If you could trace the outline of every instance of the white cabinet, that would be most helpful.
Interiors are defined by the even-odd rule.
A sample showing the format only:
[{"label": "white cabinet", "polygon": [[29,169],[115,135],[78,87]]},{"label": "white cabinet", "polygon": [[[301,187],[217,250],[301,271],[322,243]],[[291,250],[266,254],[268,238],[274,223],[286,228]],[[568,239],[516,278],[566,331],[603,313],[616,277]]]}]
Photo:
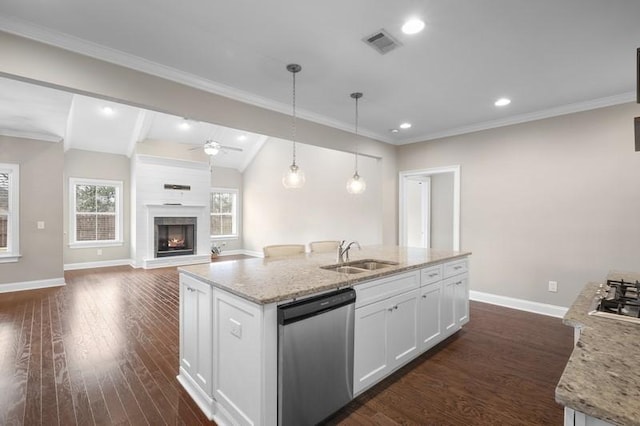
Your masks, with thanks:
[{"label": "white cabinet", "polygon": [[443,317],[444,331],[445,337],[460,329],[460,327],[469,321],[469,297],[468,274],[465,273],[448,278],[443,281]]},{"label": "white cabinet", "polygon": [[416,319],[419,294],[417,289],[356,309],[355,313],[354,348],[354,390],[356,394],[374,384],[394,370],[417,355],[418,348],[417,324]]},{"label": "white cabinet", "polygon": [[443,291],[442,283],[438,281],[434,283],[426,285],[421,289],[418,310],[418,329],[420,346],[421,350],[427,350],[442,340],[443,333],[442,326],[443,322],[442,319]]},{"label": "white cabinet", "polygon": [[185,373],[188,379],[196,385],[202,398],[206,400],[211,398],[212,394],[212,307],[211,286],[181,273],[180,278],[180,367],[181,373]]}]

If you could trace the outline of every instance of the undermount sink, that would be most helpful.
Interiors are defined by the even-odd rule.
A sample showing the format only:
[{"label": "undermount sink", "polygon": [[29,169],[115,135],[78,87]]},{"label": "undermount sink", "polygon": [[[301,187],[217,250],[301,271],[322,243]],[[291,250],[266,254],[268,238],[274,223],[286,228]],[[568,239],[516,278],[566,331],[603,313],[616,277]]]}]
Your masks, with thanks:
[{"label": "undermount sink", "polygon": [[397,262],[380,260],[367,259],[365,260],[360,260],[334,265],[323,266],[320,268],[342,273],[351,274],[355,274],[390,267],[398,264]]}]

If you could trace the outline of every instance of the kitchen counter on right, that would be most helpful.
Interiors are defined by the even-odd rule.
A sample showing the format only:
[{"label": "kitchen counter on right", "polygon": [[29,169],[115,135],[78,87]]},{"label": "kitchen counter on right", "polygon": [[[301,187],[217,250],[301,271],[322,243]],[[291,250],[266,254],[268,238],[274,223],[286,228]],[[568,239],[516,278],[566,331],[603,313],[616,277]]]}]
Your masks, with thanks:
[{"label": "kitchen counter on right", "polygon": [[[563,319],[564,324],[575,327],[578,337],[575,347],[557,386],[555,396],[556,401],[564,406],[592,417],[617,425],[640,425],[640,323],[634,323],[601,317],[587,315],[594,306],[597,291],[602,283],[591,282],[586,285]],[[640,273],[610,272],[606,279],[632,281],[640,280]]]}]

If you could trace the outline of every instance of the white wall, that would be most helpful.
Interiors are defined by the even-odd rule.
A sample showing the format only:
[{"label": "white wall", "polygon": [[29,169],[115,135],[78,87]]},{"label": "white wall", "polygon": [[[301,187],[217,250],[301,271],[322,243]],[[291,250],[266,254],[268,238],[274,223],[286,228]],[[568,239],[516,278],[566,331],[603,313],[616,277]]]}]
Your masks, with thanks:
[{"label": "white wall", "polygon": [[406,226],[407,230],[406,241],[407,241],[406,245],[412,247],[424,247],[423,229],[423,216],[426,212],[423,212],[423,186],[427,184],[418,180],[407,180],[405,189],[406,205]]},{"label": "white wall", "polygon": [[[399,147],[399,170],[407,170],[461,164],[461,249],[471,251],[472,289],[485,292],[556,305],[569,306],[587,281],[594,280],[601,281],[610,269],[640,271],[640,153],[634,151],[633,117],[640,116],[640,104],[626,104],[522,124]],[[547,292],[548,280],[558,280],[558,293]]]},{"label": "white wall", "polygon": [[367,180],[367,191],[357,196],[346,193],[346,182],[353,173],[354,156],[343,152],[297,143],[297,163],[306,175],[305,187],[295,190],[286,190],[281,183],[282,175],[291,163],[291,142],[272,138],[267,141],[244,174],[244,249],[260,252],[264,245],[294,243],[306,244],[314,240],[357,240],[362,244],[382,244],[383,217],[381,167],[379,160],[360,156],[359,173]]}]

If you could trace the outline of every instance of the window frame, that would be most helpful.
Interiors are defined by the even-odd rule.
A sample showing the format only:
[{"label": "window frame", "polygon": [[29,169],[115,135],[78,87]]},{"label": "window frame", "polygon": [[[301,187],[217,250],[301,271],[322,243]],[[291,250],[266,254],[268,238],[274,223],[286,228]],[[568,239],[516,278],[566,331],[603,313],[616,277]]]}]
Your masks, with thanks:
[{"label": "window frame", "polygon": [[[235,188],[228,188],[212,187],[210,191],[209,202],[210,212],[209,221],[210,229],[209,233],[211,242],[212,241],[234,239],[238,239],[238,216],[239,190]],[[232,218],[232,233],[224,235],[213,235],[211,227],[211,218],[214,214],[211,208],[213,193],[228,193],[233,194],[232,213],[230,214]],[[221,213],[216,215],[222,215]]]},{"label": "window frame", "polygon": [[0,163],[0,172],[8,172],[9,176],[8,210],[7,241],[7,250],[0,252],[0,263],[17,262],[21,256],[20,252],[19,223],[20,219],[19,210],[19,174],[20,168],[18,164],[10,163]]},{"label": "window frame", "polygon": [[[80,178],[69,177],[69,248],[76,248],[108,247],[121,246],[124,244],[123,234],[124,222],[123,190],[123,181],[102,179]],[[77,241],[76,236],[77,232],[76,227],[77,224],[76,219],[77,214],[76,209],[76,188],[78,185],[101,186],[110,186],[115,187],[116,194],[115,207],[115,213],[116,217],[115,224],[115,240],[103,240]]]}]

